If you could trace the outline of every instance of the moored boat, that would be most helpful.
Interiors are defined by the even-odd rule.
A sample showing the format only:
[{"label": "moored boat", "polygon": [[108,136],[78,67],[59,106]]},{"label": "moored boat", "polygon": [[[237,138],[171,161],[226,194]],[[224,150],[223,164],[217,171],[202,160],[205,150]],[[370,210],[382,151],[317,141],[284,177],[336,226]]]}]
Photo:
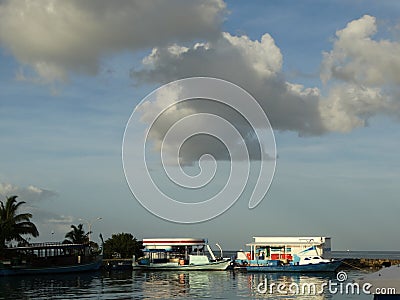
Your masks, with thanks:
[{"label": "moored boat", "polygon": [[[228,258],[222,258],[222,250],[220,257],[216,257],[205,239],[185,238],[158,238],[154,239],[143,239],[143,243],[145,256],[139,259],[133,266],[136,269],[176,270],[226,270],[230,264],[231,260]],[[206,254],[206,249],[211,257]]]},{"label": "moored boat", "polygon": [[[234,265],[236,269],[244,269],[251,272],[335,272],[342,263],[341,261],[331,260],[322,258],[320,254],[324,249],[330,252],[330,238],[306,237],[297,238],[291,237],[283,238],[278,236],[276,239],[270,238],[255,237],[255,242],[248,244],[251,248],[251,252],[245,252],[241,251],[237,253]],[[327,243],[329,247],[325,247]]]},{"label": "moored boat", "polygon": [[69,273],[99,270],[102,264],[102,256],[92,252],[89,244],[73,244],[51,243],[40,243],[36,244],[29,244],[29,246],[5,248],[5,257],[0,260],[0,276],[25,275],[47,274],[64,273]]},{"label": "moored boat", "polygon": [[103,266],[105,270],[110,271],[119,271],[132,270],[133,266],[132,261],[133,263],[133,259],[104,259],[103,262]]},{"label": "moored boat", "polygon": [[333,261],[323,262],[304,264],[284,264],[279,260],[273,260],[271,261],[259,262],[261,263],[257,265],[248,265],[245,269],[249,272],[335,272],[343,262],[339,261]]}]

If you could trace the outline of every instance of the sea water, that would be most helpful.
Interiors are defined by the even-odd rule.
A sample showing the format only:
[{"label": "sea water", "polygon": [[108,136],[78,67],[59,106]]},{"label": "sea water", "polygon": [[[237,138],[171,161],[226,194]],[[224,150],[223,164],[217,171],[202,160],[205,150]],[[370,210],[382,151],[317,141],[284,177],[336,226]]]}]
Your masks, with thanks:
[{"label": "sea water", "polygon": [[[336,274],[318,274],[248,273],[244,271],[152,271],[142,271],[120,271],[107,272],[103,271],[62,275],[53,275],[6,277],[0,278],[0,299],[174,299],[178,298],[195,299],[294,299],[373,299],[373,296],[359,291],[346,290],[346,284],[351,283],[356,279],[365,275],[367,271],[355,270],[346,271],[346,278],[339,281]],[[336,284],[337,290],[329,289],[329,283]],[[315,292],[309,289],[315,286]],[[339,288],[342,283],[342,292]]]}]

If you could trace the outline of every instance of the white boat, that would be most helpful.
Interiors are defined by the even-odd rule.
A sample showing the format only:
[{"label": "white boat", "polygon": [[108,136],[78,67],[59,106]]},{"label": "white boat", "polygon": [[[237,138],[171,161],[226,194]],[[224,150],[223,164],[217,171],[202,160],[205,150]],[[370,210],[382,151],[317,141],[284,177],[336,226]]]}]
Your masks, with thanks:
[{"label": "white boat", "polygon": [[[210,247],[205,239],[187,238],[153,238],[151,239],[143,239],[144,250],[145,256],[133,262],[133,268],[138,269],[176,270],[226,270],[232,261],[228,258],[223,258],[221,249],[221,256],[216,258]],[[205,253],[207,249],[209,256]]]},{"label": "white boat", "polygon": [[[301,265],[320,264],[324,264],[332,262],[330,261],[332,260],[322,258],[317,252],[315,247],[313,246],[299,252],[299,253],[293,255],[293,264],[296,265]],[[315,254],[311,253],[315,251]]]}]

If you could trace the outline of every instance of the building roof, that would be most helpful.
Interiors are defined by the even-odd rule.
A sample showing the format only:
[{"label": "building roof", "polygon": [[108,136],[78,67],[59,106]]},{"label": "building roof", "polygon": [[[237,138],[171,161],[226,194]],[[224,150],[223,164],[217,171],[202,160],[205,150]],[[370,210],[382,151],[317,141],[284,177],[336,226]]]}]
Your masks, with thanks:
[{"label": "building roof", "polygon": [[320,242],[301,241],[293,242],[295,241],[281,242],[283,241],[277,242],[272,242],[267,241],[263,242],[255,242],[246,244],[246,246],[273,246],[275,247],[282,246],[280,247],[289,246],[306,245],[304,246],[313,245],[319,245],[322,243]]},{"label": "building roof", "polygon": [[288,237],[290,236],[284,237],[275,236],[263,237],[257,236],[252,238],[255,240],[251,243],[245,245],[249,246],[254,245],[258,246],[269,245],[280,245],[284,246],[291,245],[319,245],[324,243],[328,240],[330,240],[330,237],[317,236],[311,237],[300,237],[302,236],[294,237]]},{"label": "building roof", "polygon": [[204,245],[206,244],[206,240],[205,239],[193,238],[145,238],[147,239],[143,239],[143,245],[146,246],[189,246],[200,245]]}]

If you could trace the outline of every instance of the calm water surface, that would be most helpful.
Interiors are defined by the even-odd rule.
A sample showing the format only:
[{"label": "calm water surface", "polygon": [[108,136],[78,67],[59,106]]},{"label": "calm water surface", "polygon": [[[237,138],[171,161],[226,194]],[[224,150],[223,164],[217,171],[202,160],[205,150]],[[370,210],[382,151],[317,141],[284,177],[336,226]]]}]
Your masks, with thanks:
[{"label": "calm water surface", "polygon": [[[83,273],[70,275],[33,276],[0,278],[0,299],[158,299],[184,298],[189,299],[197,298],[224,299],[243,299],[247,298],[258,299],[266,298],[271,299],[370,299],[374,298],[368,295],[330,294],[327,290],[321,295],[283,295],[275,291],[272,295],[268,292],[264,294],[258,292],[257,287],[266,277],[268,285],[282,283],[288,286],[292,284],[300,286],[305,283],[313,283],[318,287],[330,280],[337,283],[335,274],[298,275],[294,274],[289,275],[277,274],[250,273],[234,271],[216,271],[212,272],[198,271],[169,272],[155,271],[131,271],[115,272],[105,272]],[[349,282],[367,273],[360,271],[347,271],[348,278],[345,282]]]}]

